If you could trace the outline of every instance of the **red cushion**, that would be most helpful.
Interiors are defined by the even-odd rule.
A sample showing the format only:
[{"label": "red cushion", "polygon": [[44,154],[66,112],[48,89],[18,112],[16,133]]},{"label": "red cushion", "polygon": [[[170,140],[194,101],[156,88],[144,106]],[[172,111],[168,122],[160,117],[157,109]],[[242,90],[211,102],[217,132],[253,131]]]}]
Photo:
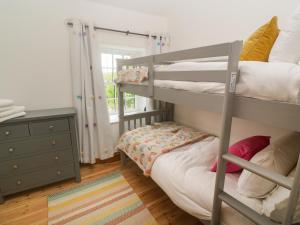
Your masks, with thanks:
[{"label": "red cushion", "polygon": [[[262,150],[270,144],[270,136],[254,136],[242,140],[232,145],[229,149],[229,153],[244,159],[248,161],[258,152]],[[226,162],[226,173],[232,173],[240,171],[242,168],[230,162]],[[217,161],[212,165],[211,170],[212,172],[216,172],[217,168]]]}]

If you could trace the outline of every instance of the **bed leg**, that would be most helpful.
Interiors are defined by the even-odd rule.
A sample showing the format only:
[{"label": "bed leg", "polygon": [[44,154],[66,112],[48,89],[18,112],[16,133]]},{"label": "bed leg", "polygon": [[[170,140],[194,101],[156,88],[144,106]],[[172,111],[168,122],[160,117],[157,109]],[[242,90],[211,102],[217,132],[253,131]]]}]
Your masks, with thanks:
[{"label": "bed leg", "polygon": [[126,160],[127,162],[126,158],[126,154],[122,151],[120,151],[121,165],[124,166],[126,165]]},{"label": "bed leg", "polygon": [[4,202],[4,198],[0,193],[0,204],[3,204]]},{"label": "bed leg", "polygon": [[[118,106],[119,116],[119,135],[121,138],[121,136],[124,132],[124,103],[123,92],[121,90],[120,85],[118,85],[118,102],[119,108]],[[124,152],[120,150],[120,157],[122,166],[125,166],[126,162],[126,156]],[[119,72],[122,68],[122,66],[118,64],[118,70]]]},{"label": "bed leg", "polygon": [[199,221],[199,225],[210,225],[210,221],[208,220],[202,220],[200,219]]}]

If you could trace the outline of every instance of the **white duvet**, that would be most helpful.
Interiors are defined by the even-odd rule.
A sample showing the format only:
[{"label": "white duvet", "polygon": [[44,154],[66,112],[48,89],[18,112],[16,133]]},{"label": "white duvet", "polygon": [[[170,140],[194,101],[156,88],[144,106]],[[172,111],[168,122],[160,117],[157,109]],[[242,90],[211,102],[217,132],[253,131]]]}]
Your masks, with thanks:
[{"label": "white duvet", "polygon": [[[266,100],[272,100],[283,101],[297,104],[300,85],[300,66],[295,64],[277,62],[271,63],[252,61],[240,61],[239,66],[240,76],[237,85],[236,93],[243,96],[256,98]],[[157,87],[192,91],[196,93],[209,93],[220,94],[224,93],[225,87],[224,83],[206,82],[190,82],[163,80],[155,80],[153,84]],[[156,67],[156,71],[189,71],[212,70],[226,70],[227,66],[227,62],[182,62],[164,66]]]},{"label": "white duvet", "polygon": [[[169,153],[164,154],[157,158],[152,168],[151,177],[167,194],[175,204],[190,214],[202,220],[210,220],[211,216],[213,201],[213,197],[215,178],[216,173],[209,171],[210,166],[215,160],[219,143],[219,139],[214,137],[209,137],[203,141],[182,147],[179,148]],[[230,194],[261,214],[262,214],[262,200],[244,197],[238,194],[236,190],[239,174],[226,174],[225,191]],[[222,224],[225,225],[255,225],[233,209],[226,205],[223,205],[222,212]]]}]

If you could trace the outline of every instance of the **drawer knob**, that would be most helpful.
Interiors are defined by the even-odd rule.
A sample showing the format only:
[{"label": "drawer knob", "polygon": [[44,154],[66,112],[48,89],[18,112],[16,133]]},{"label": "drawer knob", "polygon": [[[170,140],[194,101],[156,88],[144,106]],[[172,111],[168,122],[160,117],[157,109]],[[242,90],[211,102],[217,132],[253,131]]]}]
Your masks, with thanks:
[{"label": "drawer knob", "polygon": [[7,136],[11,135],[11,131],[5,131],[5,135]]},{"label": "drawer knob", "polygon": [[16,164],[14,165],[13,166],[14,169],[18,169],[20,167]]},{"label": "drawer knob", "polygon": [[21,182],[23,181],[19,180],[17,181],[17,185],[19,185],[23,183]]},{"label": "drawer knob", "polygon": [[53,130],[55,126],[53,125],[49,125],[49,130]]},{"label": "drawer knob", "polygon": [[58,160],[59,158],[59,156],[55,156],[55,160]]},{"label": "drawer knob", "polygon": [[61,175],[61,171],[57,171],[57,175]]},{"label": "drawer knob", "polygon": [[10,148],[7,150],[11,153],[15,152],[14,151],[14,148]]},{"label": "drawer knob", "polygon": [[54,140],[52,140],[52,145],[56,145],[56,141]]}]

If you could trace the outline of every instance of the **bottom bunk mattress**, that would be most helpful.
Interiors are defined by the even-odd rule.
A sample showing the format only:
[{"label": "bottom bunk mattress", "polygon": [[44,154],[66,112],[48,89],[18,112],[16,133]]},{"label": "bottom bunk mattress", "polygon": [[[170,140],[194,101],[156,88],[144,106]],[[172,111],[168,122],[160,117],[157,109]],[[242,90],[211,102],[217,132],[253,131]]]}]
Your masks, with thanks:
[{"label": "bottom bunk mattress", "polygon": [[119,142],[116,148],[124,152],[143,170],[145,175],[150,175],[153,164],[158,157],[179,147],[202,140],[211,135],[210,134],[177,124],[174,122],[163,122],[159,123],[156,123],[142,127],[129,131],[125,133],[120,137]]},{"label": "bottom bunk mattress", "polygon": [[[215,137],[208,137],[202,141],[181,147],[178,148],[157,158],[153,165],[151,175],[152,179],[161,187],[176,205],[195,217],[204,220],[210,220],[212,211],[215,179],[216,173],[210,171],[210,167],[216,158],[219,143],[219,139]],[[263,204],[262,200],[242,196],[237,193],[237,185],[239,174],[226,174],[225,191],[242,202],[258,212],[260,214],[262,214]],[[222,225],[255,225],[251,221],[247,219],[230,207],[223,203],[222,210]]]}]

